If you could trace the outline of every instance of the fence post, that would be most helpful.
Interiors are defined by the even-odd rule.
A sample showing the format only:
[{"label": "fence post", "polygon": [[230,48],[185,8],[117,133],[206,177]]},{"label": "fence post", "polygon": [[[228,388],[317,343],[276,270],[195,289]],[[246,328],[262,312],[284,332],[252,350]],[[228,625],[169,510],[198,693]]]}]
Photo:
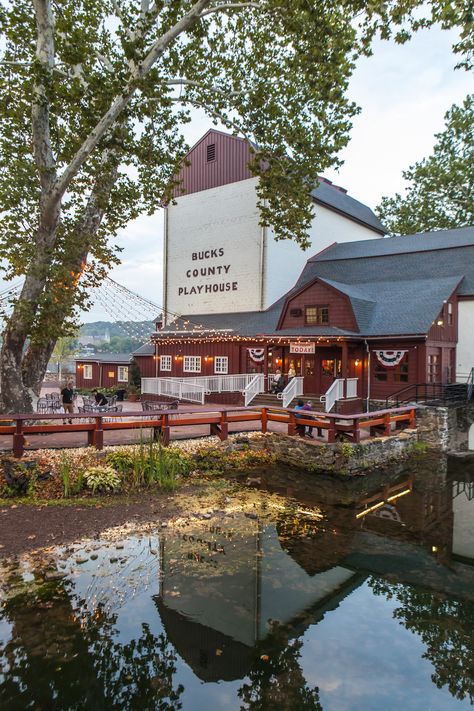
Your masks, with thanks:
[{"label": "fence post", "polygon": [[23,457],[25,440],[22,429],[23,429],[23,424],[21,419],[17,419],[15,425],[15,432],[13,435],[13,454],[15,458],[19,458]]},{"label": "fence post", "polygon": [[356,444],[360,443],[361,435],[361,433],[359,425],[359,419],[354,417],[353,422],[353,439]]},{"label": "fence post", "polygon": [[170,441],[169,415],[165,414],[162,417],[162,441],[164,446],[168,445]]},{"label": "fence post", "polygon": [[268,417],[268,413],[267,408],[262,408],[261,411],[261,429],[262,433],[266,433],[267,431]]},{"label": "fence post", "polygon": [[97,417],[95,418],[94,441],[94,445],[97,450],[103,450],[103,426],[102,428],[103,421],[102,417]]},{"label": "fence post", "polygon": [[227,414],[226,410],[221,412],[220,423],[220,432],[219,436],[221,440],[226,440],[228,437],[228,427]]},{"label": "fence post", "polygon": [[331,417],[329,418],[328,439],[328,443],[335,443],[336,439],[336,422],[335,418]]},{"label": "fence post", "polygon": [[294,414],[295,413],[289,412],[288,433],[289,436],[294,436],[296,432],[296,418]]},{"label": "fence post", "polygon": [[416,409],[412,408],[409,414],[410,414],[409,425],[411,429],[414,429],[416,426],[415,410]]},{"label": "fence post", "polygon": [[391,432],[391,417],[390,413],[388,413],[383,416],[384,421],[384,435],[386,436],[390,436]]}]

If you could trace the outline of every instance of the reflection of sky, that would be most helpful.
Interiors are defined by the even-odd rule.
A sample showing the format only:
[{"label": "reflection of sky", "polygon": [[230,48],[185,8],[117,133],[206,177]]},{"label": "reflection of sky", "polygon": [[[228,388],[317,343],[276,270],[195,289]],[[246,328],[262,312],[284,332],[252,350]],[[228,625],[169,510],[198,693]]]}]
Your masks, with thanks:
[{"label": "reflection of sky", "polygon": [[[324,711],[400,711],[417,711],[426,709],[437,711],[469,707],[468,703],[455,700],[446,689],[438,690],[431,680],[432,665],[422,657],[426,648],[418,636],[408,631],[392,617],[398,602],[374,595],[368,584],[364,583],[344,598],[336,609],[328,611],[320,622],[309,627],[304,634],[300,663],[308,687],[319,686]],[[125,643],[139,637],[143,623],[148,624],[153,634],[165,633],[153,598],[159,593],[159,556],[149,554],[150,543],[132,539],[124,542],[124,549],[117,551],[114,547],[99,549],[99,560],[75,567],[74,592],[80,599],[93,589],[96,596],[105,601],[108,589],[111,593],[109,609],[117,615],[115,627],[118,641]],[[214,683],[202,683],[178,652],[174,685],[182,684],[185,690],[181,698],[185,711],[206,711],[210,708],[223,709],[239,709],[238,691],[243,685],[243,680]],[[262,589],[262,614],[278,590],[271,585],[272,579],[280,580],[291,609],[293,588],[303,595],[301,611],[308,605],[306,583],[290,573],[295,566],[304,572],[281,548],[276,537],[271,535],[272,525],[263,532]],[[122,573],[110,563],[110,556],[133,558]],[[313,596],[318,583],[319,574],[310,578]],[[274,601],[282,618],[284,598]],[[337,574],[334,581],[334,593],[342,582]],[[223,576],[223,595],[229,593]],[[337,567],[328,571],[329,575],[343,569]],[[92,589],[90,575],[97,573]],[[155,537],[152,546],[160,550]],[[116,587],[127,594],[117,595]],[[292,609],[286,620],[297,612]]]},{"label": "reflection of sky", "polygon": [[366,583],[341,602],[336,610],[328,614],[318,625],[312,626],[305,632],[301,663],[305,678],[310,686],[319,686],[322,706],[327,711],[441,711],[471,707],[468,701],[462,702],[455,700],[445,688],[438,690],[431,680],[433,668],[429,661],[421,659],[426,647],[417,636],[406,629],[391,615],[398,602],[374,595]]}]

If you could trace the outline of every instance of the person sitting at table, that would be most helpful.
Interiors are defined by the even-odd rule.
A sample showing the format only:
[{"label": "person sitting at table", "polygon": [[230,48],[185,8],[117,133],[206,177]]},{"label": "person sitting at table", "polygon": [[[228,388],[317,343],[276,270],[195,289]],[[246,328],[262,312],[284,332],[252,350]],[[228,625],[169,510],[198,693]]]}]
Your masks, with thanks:
[{"label": "person sitting at table", "polygon": [[281,392],[285,386],[284,377],[280,369],[277,369],[275,374],[271,388],[271,392],[275,394]]},{"label": "person sitting at table", "polygon": [[[304,415],[300,414],[295,415],[296,421],[296,431],[299,436],[303,438],[305,437],[306,426],[298,422]],[[297,405],[294,408],[294,410],[301,411],[305,409],[304,401],[300,399],[297,401]]]},{"label": "person sitting at table", "polygon": [[92,392],[94,395],[95,401],[98,406],[106,406],[108,403],[108,401],[104,394],[100,392],[96,389],[93,389]]}]

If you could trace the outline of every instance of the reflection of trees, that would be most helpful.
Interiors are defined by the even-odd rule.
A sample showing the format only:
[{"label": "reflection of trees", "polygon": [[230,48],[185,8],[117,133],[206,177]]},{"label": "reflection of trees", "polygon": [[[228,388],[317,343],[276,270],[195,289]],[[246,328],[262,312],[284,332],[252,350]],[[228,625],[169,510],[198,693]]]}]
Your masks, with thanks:
[{"label": "reflection of trees", "polygon": [[368,582],[376,595],[384,595],[389,599],[395,598],[402,605],[394,610],[394,615],[408,630],[419,635],[426,647],[423,657],[431,662],[434,668],[431,681],[439,688],[446,686],[454,697],[462,700],[467,697],[472,704],[474,700],[474,602],[449,599],[441,595],[400,584],[394,584],[378,579],[371,578]]},{"label": "reflection of trees", "polygon": [[97,613],[88,616],[85,626],[85,635],[88,640],[90,652],[93,656],[95,669],[102,683],[107,708],[147,711],[173,711],[182,707],[179,699],[184,689],[180,684],[175,690],[173,686],[173,676],[176,671],[175,661],[176,656],[164,635],[154,636],[147,624],[142,623],[142,633],[139,638],[124,644],[113,638],[116,634],[113,628],[116,620],[113,616],[105,619],[99,627],[96,623]]},{"label": "reflection of trees", "polygon": [[82,614],[71,606],[66,583],[57,581],[40,584],[24,585],[21,590],[4,603],[1,616],[12,625],[11,639],[2,651],[4,661],[0,694],[1,709],[31,708],[63,708],[73,711],[85,708],[96,709],[127,709],[145,711],[173,711],[182,707],[179,700],[184,687],[173,687],[173,677],[176,671],[174,652],[163,635],[154,636],[147,625],[142,625],[141,635],[125,644],[117,640],[116,617],[106,614],[100,609]]},{"label": "reflection of trees", "polygon": [[319,691],[317,687],[310,689],[304,677],[299,662],[302,644],[301,640],[289,640],[284,627],[275,624],[269,636],[256,647],[255,660],[249,673],[249,682],[243,684],[238,693],[243,705],[240,711],[272,711],[276,709],[283,711],[322,711],[322,707],[319,701]]}]

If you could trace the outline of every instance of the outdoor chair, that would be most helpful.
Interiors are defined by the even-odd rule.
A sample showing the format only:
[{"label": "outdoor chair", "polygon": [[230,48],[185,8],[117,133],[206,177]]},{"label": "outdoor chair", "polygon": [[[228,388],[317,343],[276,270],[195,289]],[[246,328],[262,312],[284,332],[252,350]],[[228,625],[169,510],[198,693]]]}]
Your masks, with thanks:
[{"label": "outdoor chair", "polygon": [[169,402],[157,401],[142,401],[142,411],[157,411],[171,409],[178,409],[179,400]]},{"label": "outdoor chair", "polygon": [[39,398],[37,402],[37,411],[38,413],[45,414],[49,412],[49,404],[46,398]]}]

